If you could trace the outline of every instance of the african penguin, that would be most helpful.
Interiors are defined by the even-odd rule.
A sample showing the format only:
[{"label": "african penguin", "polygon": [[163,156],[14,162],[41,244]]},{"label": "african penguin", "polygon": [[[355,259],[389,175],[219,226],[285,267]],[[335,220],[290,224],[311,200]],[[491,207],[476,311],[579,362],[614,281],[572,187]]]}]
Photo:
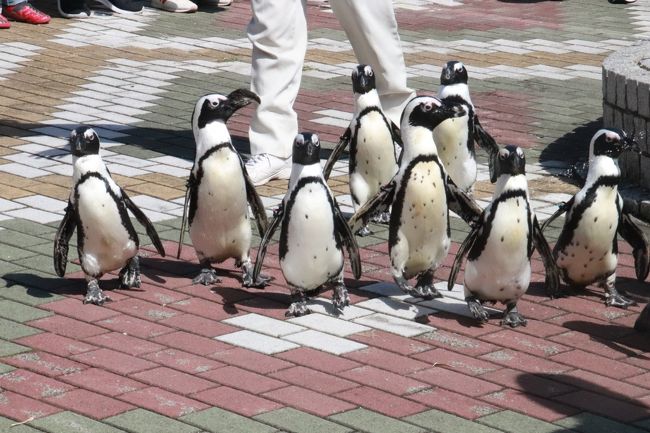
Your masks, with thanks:
[{"label": "african penguin", "polygon": [[[383,112],[375,82],[375,75],[370,65],[357,65],[353,70],[351,76],[354,95],[354,107],[352,119],[348,127],[330,156],[324,168],[324,175],[327,180],[335,162],[348,144],[350,148],[349,165],[349,186],[355,210],[365,203],[379,191],[380,187],[388,183],[396,173],[398,168],[395,144],[401,144],[399,129]],[[389,215],[387,212],[373,217],[374,222],[388,222]],[[371,234],[367,226],[363,226],[357,234],[364,236]]]},{"label": "african penguin", "polygon": [[579,288],[595,283],[606,290],[606,305],[625,308],[634,302],[620,294],[615,286],[618,248],[617,241],[617,231],[633,248],[637,278],[643,282],[648,273],[648,246],[644,234],[631,219],[618,190],[621,173],[618,162],[619,155],[626,150],[633,150],[639,146],[620,129],[607,128],[597,131],[590,142],[589,155],[589,167],[585,184],[578,193],[546,222],[545,226],[566,210],[566,216],[563,228],[553,252],[563,280],[572,287]]},{"label": "african penguin", "polygon": [[138,253],[139,245],[138,236],[127,213],[129,209],[145,228],[154,245],[161,256],[165,256],[165,252],[154,227],[144,213],[133,203],[125,192],[115,183],[100,156],[100,141],[96,132],[90,127],[80,126],[70,132],[69,142],[73,158],[73,185],[66,210],[55,237],[53,257],[56,274],[63,278],[66,269],[69,241],[76,228],[78,256],[87,281],[87,290],[84,302],[100,305],[109,299],[100,289],[98,281],[105,273],[120,269],[119,277],[122,287],[140,287],[140,274]]},{"label": "african penguin", "polygon": [[495,141],[481,126],[469,93],[467,70],[462,62],[456,61],[448,61],[442,70],[438,98],[447,104],[458,104],[466,111],[466,115],[460,117],[447,119],[435,128],[433,132],[439,155],[451,180],[462,190],[471,193],[477,176],[477,166],[474,143],[475,139],[490,154],[498,152]]},{"label": "african penguin", "polygon": [[288,190],[261,243],[258,253],[255,270],[255,276],[261,267],[268,243],[277,227],[281,225],[279,251],[281,270],[291,290],[292,302],[285,316],[300,316],[310,312],[306,304],[306,292],[314,291],[325,285],[333,286],[334,292],[332,302],[339,310],[350,303],[343,277],[344,254],[343,247],[347,248],[355,278],[360,278],[361,267],[358,249],[355,238],[343,217],[324,179],[320,163],[320,145],[318,135],[311,133],[301,133],[296,136],[293,146],[292,167]]},{"label": "african penguin", "polygon": [[232,92],[227,96],[216,94],[205,95],[198,99],[192,117],[192,127],[196,145],[196,153],[188,184],[186,199],[190,236],[202,269],[200,274],[193,279],[193,283],[209,285],[220,281],[210,263],[220,263],[229,258],[234,258],[237,265],[243,269],[243,287],[263,287],[268,281],[264,278],[255,281],[252,276],[253,268],[249,253],[252,234],[251,226],[248,216],[248,205],[253,211],[261,236],[266,228],[267,220],[263,205],[247,173],[244,165],[238,153],[233,146],[226,122],[234,112],[254,101],[259,102],[259,97],[249,90],[239,89]]},{"label": "african penguin", "polygon": [[449,280],[449,289],[453,288],[455,278],[464,255],[468,253],[464,276],[464,284],[465,298],[472,315],[481,322],[487,322],[489,315],[482,305],[484,301],[494,302],[499,301],[507,306],[501,324],[516,327],[528,323],[517,311],[517,302],[528,289],[531,276],[530,258],[536,245],[546,264],[552,268],[549,270],[551,277],[546,284],[558,284],[557,270],[554,266],[551,250],[543,236],[537,220],[531,209],[525,170],[525,157],[521,148],[509,145],[501,149],[496,160],[495,170],[497,179],[492,201],[483,212],[479,224],[475,226],[461,246],[455,260]]}]

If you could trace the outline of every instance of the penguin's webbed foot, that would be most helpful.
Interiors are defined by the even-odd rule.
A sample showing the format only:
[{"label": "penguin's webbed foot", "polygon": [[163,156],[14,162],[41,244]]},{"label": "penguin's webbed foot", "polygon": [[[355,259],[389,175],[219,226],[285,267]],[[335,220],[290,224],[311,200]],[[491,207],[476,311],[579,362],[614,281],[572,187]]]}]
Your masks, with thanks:
[{"label": "penguin's webbed foot", "polygon": [[211,268],[203,268],[200,274],[198,275],[192,280],[193,284],[201,284],[206,286],[217,283],[219,283],[222,281],[218,277],[216,271]]},{"label": "penguin's webbed foot", "polygon": [[263,289],[270,282],[272,278],[270,276],[262,274],[258,275],[257,279],[253,281],[253,274],[254,268],[250,260],[247,260],[238,265],[241,266],[243,270],[242,283],[243,287],[248,288],[252,288]]},{"label": "penguin's webbed foot", "polygon": [[489,319],[489,314],[485,308],[482,305],[479,300],[473,297],[467,297],[466,300],[469,309],[473,317],[481,323],[487,323]]},{"label": "penguin's webbed foot", "polygon": [[110,301],[110,297],[105,295],[100,288],[97,280],[95,279],[88,282],[86,295],[83,301],[84,304],[88,304],[103,305],[106,301]]},{"label": "penguin's webbed foot", "polygon": [[606,300],[605,302],[607,306],[611,306],[626,309],[632,305],[636,305],[635,301],[624,296],[618,293],[613,294],[609,292],[606,296]]},{"label": "penguin's webbed foot", "polygon": [[307,306],[306,300],[299,301],[293,302],[285,313],[285,317],[298,317],[306,315],[311,313],[311,310]]},{"label": "penguin's webbed foot", "polygon": [[140,271],[139,264],[139,257],[136,255],[130,259],[126,266],[120,271],[119,275],[121,288],[139,288],[141,285]]},{"label": "penguin's webbed foot", "polygon": [[436,298],[442,298],[443,296],[436,288],[430,285],[426,285],[422,286],[418,285],[411,290],[410,294],[415,297],[419,297],[424,299],[429,300]]},{"label": "penguin's webbed foot", "polygon": [[350,300],[347,289],[344,284],[339,284],[335,286],[332,298],[332,303],[337,309],[342,311],[344,307],[349,306]]},{"label": "penguin's webbed foot", "polygon": [[513,328],[520,326],[527,326],[527,320],[521,314],[516,311],[510,311],[506,312],[501,322],[501,326],[509,326]]},{"label": "penguin's webbed foot", "polygon": [[363,227],[359,229],[356,233],[357,236],[364,237],[368,236],[373,234],[373,232],[369,229],[367,225],[364,225]]},{"label": "penguin's webbed foot", "polygon": [[389,223],[390,219],[390,212],[379,212],[377,213],[371,217],[371,221],[378,224],[385,224]]}]

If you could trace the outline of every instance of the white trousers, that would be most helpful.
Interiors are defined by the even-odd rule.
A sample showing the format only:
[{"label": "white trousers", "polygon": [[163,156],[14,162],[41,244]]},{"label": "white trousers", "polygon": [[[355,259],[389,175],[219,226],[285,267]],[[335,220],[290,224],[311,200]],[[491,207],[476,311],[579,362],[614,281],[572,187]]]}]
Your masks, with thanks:
[{"label": "white trousers", "polygon": [[[293,140],[298,132],[298,120],[293,104],[299,92],[303,65],[307,46],[307,11],[306,0],[250,0],[253,16],[247,28],[248,36],[253,46],[252,58],[251,89],[260,96],[261,102],[252,117],[249,133],[252,154],[267,153],[283,158],[291,157]],[[406,69],[393,8],[392,0],[330,0],[331,5],[352,46],[359,63],[371,65],[375,71],[378,91],[384,112],[398,125],[403,107],[416,92],[407,87]]]}]

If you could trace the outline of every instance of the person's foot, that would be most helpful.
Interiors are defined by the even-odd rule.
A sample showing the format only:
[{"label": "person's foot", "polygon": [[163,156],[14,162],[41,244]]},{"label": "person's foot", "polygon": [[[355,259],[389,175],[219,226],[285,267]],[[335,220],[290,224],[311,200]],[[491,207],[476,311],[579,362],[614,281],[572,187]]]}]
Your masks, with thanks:
[{"label": "person's foot", "polygon": [[253,155],[246,163],[246,168],[249,176],[255,186],[259,186],[265,184],[274,179],[289,179],[291,172],[291,157],[285,158],[280,158],[270,154],[259,154],[257,155]]},{"label": "person's foot", "polygon": [[86,5],[85,0],[57,0],[57,4],[60,15],[65,18],[87,18],[93,15],[93,14],[89,7]]},{"label": "person's foot", "polygon": [[171,12],[180,13],[186,13],[195,12],[198,8],[196,4],[189,0],[151,0],[151,7]]},{"label": "person's foot", "polygon": [[636,0],[607,0],[612,4],[627,4],[636,2]]},{"label": "person's foot", "polygon": [[50,16],[33,7],[29,2],[25,1],[11,6],[5,6],[3,10],[3,15],[9,20],[33,24],[46,24],[50,22]]},{"label": "person's foot", "polygon": [[10,28],[11,24],[10,23],[4,16],[0,14],[0,29],[5,29]]},{"label": "person's foot", "polygon": [[116,13],[127,14],[140,14],[143,10],[144,4],[144,0],[94,0],[104,7]]}]

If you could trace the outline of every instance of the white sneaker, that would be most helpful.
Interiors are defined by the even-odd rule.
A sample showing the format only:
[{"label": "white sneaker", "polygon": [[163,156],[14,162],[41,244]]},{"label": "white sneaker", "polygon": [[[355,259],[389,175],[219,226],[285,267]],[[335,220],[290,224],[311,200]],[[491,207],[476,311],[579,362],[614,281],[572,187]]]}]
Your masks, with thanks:
[{"label": "white sneaker", "polygon": [[189,0],[151,0],[151,7],[171,12],[180,13],[188,13],[195,12],[198,7],[196,4]]},{"label": "white sneaker", "polygon": [[285,158],[280,158],[270,154],[264,153],[263,154],[253,155],[245,164],[248,174],[255,186],[263,185],[274,179],[289,179],[291,172],[291,157]]}]

